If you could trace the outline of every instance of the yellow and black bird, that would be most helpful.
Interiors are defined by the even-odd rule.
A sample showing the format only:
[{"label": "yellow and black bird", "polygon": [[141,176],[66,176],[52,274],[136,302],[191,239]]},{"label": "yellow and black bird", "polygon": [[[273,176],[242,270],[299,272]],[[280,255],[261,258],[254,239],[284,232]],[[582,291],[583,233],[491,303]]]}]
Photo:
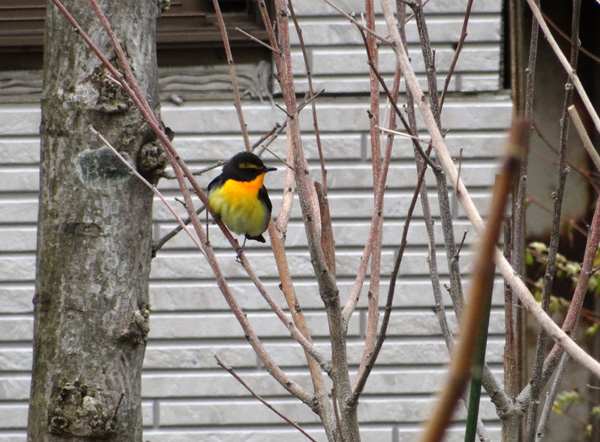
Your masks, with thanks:
[{"label": "yellow and black bird", "polygon": [[236,234],[245,234],[244,245],[247,238],[264,243],[265,239],[262,234],[266,230],[271,219],[272,205],[263,182],[266,173],[277,169],[273,167],[266,167],[260,158],[251,152],[240,152],[232,157],[224,166],[221,174],[208,184],[208,195],[210,207],[215,214],[220,217],[227,227]]}]

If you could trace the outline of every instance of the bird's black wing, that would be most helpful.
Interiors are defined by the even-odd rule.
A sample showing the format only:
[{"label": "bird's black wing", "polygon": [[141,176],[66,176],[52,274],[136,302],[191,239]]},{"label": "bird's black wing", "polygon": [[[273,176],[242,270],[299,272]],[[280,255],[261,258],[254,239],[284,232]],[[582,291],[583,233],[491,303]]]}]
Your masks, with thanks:
[{"label": "bird's black wing", "polygon": [[220,175],[213,179],[209,184],[207,190],[210,192],[211,189],[216,186],[219,187],[223,184],[223,178],[222,180],[223,174],[220,174]]},{"label": "bird's black wing", "polygon": [[[271,214],[272,210],[272,204],[268,195],[268,191],[267,191],[266,187],[263,186],[259,191],[258,196],[259,200],[260,200],[265,203],[266,207],[268,210],[269,215]],[[210,184],[209,187],[210,189]]]}]

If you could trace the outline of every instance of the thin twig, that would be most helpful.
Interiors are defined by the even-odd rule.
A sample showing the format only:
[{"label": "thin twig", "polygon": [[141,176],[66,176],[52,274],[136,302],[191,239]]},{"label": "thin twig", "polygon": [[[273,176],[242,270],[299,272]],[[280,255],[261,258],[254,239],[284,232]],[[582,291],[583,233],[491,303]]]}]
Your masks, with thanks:
[{"label": "thin twig", "polygon": [[455,184],[455,189],[458,185],[458,180],[460,179],[462,164],[462,156],[463,150],[461,147],[459,155],[458,172],[457,177],[457,181]]},{"label": "thin twig", "polygon": [[[132,69],[128,61],[128,59],[121,45],[113,31],[111,25],[99,6],[96,0],[90,0],[91,5],[113,44],[117,56],[121,65],[126,82],[133,92],[133,94],[136,98],[131,97],[140,107],[140,111],[144,110],[151,114],[153,119],[162,130],[162,123],[158,124],[159,122],[150,106],[135,80]],[[123,86],[123,76],[116,76]]]},{"label": "thin twig", "polygon": [[[589,228],[588,237],[586,244],[583,261],[581,267],[580,274],[573,295],[569,309],[564,319],[562,329],[571,334],[576,328],[587,289],[594,267],[594,263],[597,250],[600,243],[600,198],[597,198],[596,205],[593,218]],[[559,359],[563,351],[556,345],[547,357]],[[546,363],[544,372],[546,372]]]},{"label": "thin twig", "polygon": [[247,151],[251,151],[251,147],[246,124],[243,113],[235,69],[234,62],[225,24],[218,0],[213,0],[213,4],[218,25],[220,30],[222,41],[224,46],[230,73],[233,89],[235,104],[239,122],[242,133],[245,146]]},{"label": "thin twig", "polygon": [[351,15],[347,13],[329,0],[323,0],[333,8],[339,13],[348,19],[351,23],[355,25],[365,32],[373,36],[377,39],[388,44],[392,43],[386,38],[382,37],[377,34],[372,30],[360,23]]},{"label": "thin twig", "polygon": [[[566,219],[562,218],[560,222],[569,226],[575,230],[583,236],[586,237],[588,236],[588,232],[571,219]],[[526,197],[526,202],[535,204],[536,205],[545,211],[550,214],[552,213],[552,209],[537,199],[531,196]]]},{"label": "thin twig", "polygon": [[276,107],[286,114],[288,118],[289,119],[294,117],[293,114],[289,113],[286,109],[277,103],[274,103]]},{"label": "thin twig", "polygon": [[[426,185],[421,184],[420,189],[421,205],[428,238],[428,256],[427,260],[434,298],[434,308],[442,334],[448,350],[451,355],[454,349],[454,339],[449,327],[442,294],[437,261],[435,233],[433,228],[434,222],[431,213],[429,198]],[[424,153],[419,143],[413,143],[415,154],[415,161],[417,169],[420,175],[425,171],[428,165],[433,169],[439,169],[439,167],[430,157],[432,149],[431,143],[428,144],[427,152]],[[404,49],[408,50],[406,34],[406,20],[407,4],[401,0],[397,0],[396,5],[398,12],[398,29]],[[411,133],[417,133],[417,124],[414,101],[411,93],[408,89],[406,93],[407,96],[405,109],[407,114]],[[460,312],[461,307],[456,310]]]},{"label": "thin twig", "polygon": [[116,418],[119,412],[119,410],[125,395],[125,392],[121,392],[120,396],[115,407],[114,408],[112,413],[106,423],[104,427],[105,428],[105,432],[108,434],[112,433],[114,430]]},{"label": "thin twig", "polygon": [[306,47],[303,37],[303,33],[296,16],[293,6],[292,1],[288,0],[288,6],[298,37],[304,60],[308,83],[311,102],[313,121],[313,126],[315,130],[315,134],[321,169],[321,176],[323,189],[324,201],[327,202],[327,173],[324,162],[324,158],[320,134],[315,101],[312,99],[315,95],[312,79],[312,72]]},{"label": "thin twig", "polygon": [[403,233],[390,279],[384,313],[377,340],[373,349],[372,355],[359,375],[355,380],[353,388],[353,400],[357,401],[365,386],[369,375],[372,370],[380,352],[387,335],[387,329],[393,306],[393,300],[395,293],[396,282],[399,272],[405,249],[408,243],[407,239],[409,228],[414,210],[423,184],[425,174],[427,169],[424,166],[419,173],[415,189],[406,217],[403,229]]},{"label": "thin twig", "polygon": [[[450,292],[456,312],[458,318],[462,310],[462,285],[459,264],[456,252],[456,243],[454,234],[452,208],[450,204],[447,179],[440,164],[440,159],[437,155],[434,160],[436,166],[432,168],[435,177],[438,196],[438,201],[447,262],[449,270],[450,284]],[[425,19],[421,0],[414,0],[407,3],[412,9],[414,13],[421,42],[422,52],[427,73],[427,80],[429,91],[429,108],[438,130],[442,130],[441,121],[441,108],[438,93],[436,72],[434,56],[431,46],[428,29]],[[455,191],[458,195],[460,191],[458,185],[460,181],[460,164],[456,178],[452,181],[456,182]],[[420,107],[426,103],[419,103]],[[411,95],[413,100],[418,99]],[[421,146],[415,146],[419,150]]]},{"label": "thin twig", "polygon": [[412,135],[408,133],[401,132],[396,130],[392,130],[388,128],[377,126],[377,129],[383,132],[389,133],[393,133],[395,135],[412,139],[420,142],[421,143],[429,144],[429,140],[426,140]]},{"label": "thin twig", "polygon": [[318,442],[310,436],[307,432],[294,422],[282,413],[273,407],[270,403],[265,400],[252,389],[231,367],[225,365],[219,357],[214,353],[213,356],[216,360],[218,365],[225,370],[235,378],[251,395],[268,408],[285,421],[290,425],[295,428],[301,433],[308,439],[314,442]]},{"label": "thin twig", "polygon": [[[282,232],[278,230],[274,223],[270,223],[269,228],[269,233],[275,259],[281,283],[280,288],[283,293],[294,322],[296,326],[307,339],[312,342],[310,334],[303,311],[300,307],[294,288],[289,265],[285,251],[285,236]],[[322,373],[319,365],[315,359],[304,349],[307,364],[310,372],[316,399],[318,403],[319,414],[324,425],[329,425],[333,419],[333,413],[332,406],[328,398]]]},{"label": "thin twig", "polygon": [[383,78],[379,72],[375,63],[369,47],[367,38],[361,27],[359,27],[359,33],[360,31],[364,42],[370,68],[371,72],[376,76],[379,82],[387,96],[391,104],[394,108],[398,117],[401,121],[405,129],[409,134],[413,140],[417,135],[417,133],[410,133],[410,127],[403,114],[398,106],[397,102],[397,98],[393,96]]},{"label": "thin twig", "polygon": [[459,256],[465,242],[468,233],[469,232],[465,230],[462,238],[457,249],[456,254],[457,258]]},{"label": "thin twig", "polygon": [[[276,262],[282,283],[281,288],[284,293],[289,308],[295,323],[307,339],[311,339],[304,315],[293,288],[292,280],[289,266],[285,252],[285,234],[291,206],[291,198],[293,194],[290,190],[283,199],[277,226],[273,225],[269,231]],[[327,395],[323,378],[319,365],[306,353],[307,363],[311,376],[316,398],[319,403],[320,415],[324,426],[330,426],[333,419],[334,411]],[[301,29],[298,24],[291,1],[289,7],[299,38],[304,57],[309,84],[309,95],[305,102],[298,106],[298,113],[306,104],[311,103],[324,184],[326,182],[326,175],[317,120],[315,99],[323,90],[315,94],[313,87],[309,64]],[[326,191],[319,193],[317,186],[317,194],[319,201],[322,225],[322,234],[321,239],[323,246],[323,250],[328,261],[331,273],[335,276],[335,252],[333,238],[333,232],[327,202]],[[294,170],[292,165],[288,165],[286,172],[286,189],[290,189]],[[281,56],[282,52],[278,50],[277,55]]]},{"label": "thin twig", "polygon": [[[287,230],[287,226],[291,215],[291,211],[294,199],[295,181],[293,166],[287,168],[283,187],[283,197],[279,213],[277,217],[276,226],[279,233],[285,236]],[[305,98],[303,102],[298,105],[298,113],[311,101],[324,92],[324,90],[320,90],[313,97]],[[293,163],[293,154],[288,144],[287,155],[287,159]],[[284,124],[281,125],[281,131],[287,126],[287,119]]]},{"label": "thin twig", "polygon": [[[413,143],[415,150],[421,156],[416,156],[417,169],[424,169],[424,160],[433,168],[437,182],[440,210],[444,231],[444,238],[449,267],[451,274],[451,287],[450,292],[457,319],[461,316],[463,302],[462,297],[462,291],[458,266],[459,253],[455,251],[456,247],[447,192],[445,178],[441,173],[441,169],[439,165],[429,159],[432,147],[430,142],[425,154],[418,143]],[[441,291],[435,246],[435,236],[428,195],[425,186],[421,187],[421,203],[429,240],[429,252],[428,266],[434,295],[436,315],[449,352],[453,353],[454,341],[449,329]],[[437,93],[437,81],[435,77],[435,63],[434,54],[430,47],[427,29],[422,12],[422,5],[418,2],[412,5],[416,17],[423,48],[423,54],[427,67],[428,82],[431,86],[430,94],[434,96],[430,101],[434,115],[438,115],[441,110],[436,101]],[[408,50],[406,38],[405,25],[406,3],[401,0],[397,2],[398,18],[398,29],[404,49]],[[407,110],[411,132],[416,132],[417,126],[413,94],[407,89]],[[488,367],[484,364],[484,378],[487,390],[494,392],[499,391],[498,385]],[[476,428],[481,440],[489,440],[489,436],[480,418],[475,419]],[[500,394],[491,394],[495,404],[508,401]],[[437,122],[440,127],[440,118]],[[467,404],[463,396],[462,400]]]},{"label": "thin twig", "polygon": [[460,38],[458,43],[449,69],[446,78],[444,85],[443,91],[440,98],[440,111],[443,107],[448,88],[451,80],[463,46],[466,39],[468,35],[467,31],[468,23],[470,18],[473,0],[468,0],[468,2],[465,11],[462,29]]},{"label": "thin twig", "polygon": [[[510,406],[504,409],[514,409],[513,402],[520,390],[520,373],[519,369],[520,361],[518,350],[517,331],[517,325],[515,321],[515,312],[514,304],[515,296],[510,285],[506,283],[504,285],[504,308],[505,316],[504,320],[505,326],[505,349],[503,359],[504,377],[504,389],[505,393],[510,399]],[[521,431],[521,417],[514,412],[502,419],[502,433],[507,441],[517,441]],[[513,248],[511,240],[513,239],[511,218],[507,217],[504,230],[504,255],[507,262],[512,262],[511,256]]]},{"label": "thin twig", "polygon": [[[189,217],[183,221],[183,225],[180,224],[165,235],[157,241],[152,242],[152,256],[155,257],[158,251],[162,249],[168,241],[172,239],[187,226],[192,222],[191,218]],[[198,215],[204,211],[206,207],[202,206],[196,210],[196,214]]]},{"label": "thin twig", "polygon": [[[570,336],[576,328],[591,275],[594,268],[593,264],[598,246],[600,242],[600,198],[597,198],[593,218],[590,226],[582,264],[577,284],[560,332],[553,331],[550,327],[546,327],[547,332],[551,332],[558,345],[554,346],[546,358],[542,375],[542,383],[546,383],[554,372],[565,350],[573,360],[575,356],[579,359],[575,359],[599,380],[600,376],[594,364],[587,360],[588,353],[580,354],[579,347],[573,349]],[[530,400],[532,387],[529,382],[516,399],[516,403],[526,403]],[[561,335],[561,339],[556,338]]]},{"label": "thin twig", "polygon": [[[369,232],[361,258],[356,278],[351,293],[343,311],[344,322],[347,323],[352,315],[358,303],[366,275],[368,263],[379,231],[379,225],[383,208],[383,194],[389,166],[389,159],[391,152],[389,146],[386,152],[387,162],[382,162],[382,172],[374,185],[374,205]],[[396,93],[395,95],[390,92],[380,75],[375,65],[373,57],[366,35],[361,31],[369,60],[371,70],[382,84],[392,105],[398,113],[400,111],[395,102]],[[405,122],[402,115],[400,118]],[[380,153],[374,155],[380,156]],[[397,79],[398,72],[395,77]],[[375,123],[374,127],[378,126]]]},{"label": "thin twig", "polygon": [[[578,165],[572,162],[573,161],[568,161],[568,165],[570,169],[575,171],[582,176],[597,193],[600,193],[600,187],[597,182],[597,179],[594,178],[594,172],[590,170],[583,169]],[[539,127],[534,121],[533,123],[533,127],[536,134],[548,148],[558,155],[559,149],[554,146],[548,138],[544,134]],[[533,151],[532,154],[539,158],[544,160],[552,164],[557,164],[555,160],[543,155],[537,151]]]},{"label": "thin twig", "polygon": [[261,40],[253,36],[242,29],[236,26],[235,30],[236,30],[244,35],[253,41],[263,46],[272,51],[277,53],[279,51]]},{"label": "thin twig", "polygon": [[[194,176],[198,176],[202,175],[207,172],[215,169],[224,165],[225,163],[226,162],[221,160],[216,162],[212,165],[192,172]],[[176,179],[175,175],[174,174],[162,173],[159,177],[166,179]]]},{"label": "thin twig", "polygon": [[[542,11],[542,15],[547,23],[562,37],[571,45],[573,40],[563,31],[549,18],[547,14]],[[581,53],[585,54],[587,56],[596,62],[600,64],[600,57],[592,53],[592,52],[581,46],[579,49]]]},{"label": "thin twig", "polygon": [[[516,185],[513,199],[512,220],[512,232],[513,236],[510,242],[514,248],[511,251],[511,264],[516,274],[520,277],[523,275],[524,269],[525,219],[526,213],[527,183],[528,169],[530,154],[530,136],[526,143],[525,143],[519,179]],[[525,105],[522,117],[529,121],[533,121],[533,108],[536,66],[538,49],[538,43],[539,31],[535,19],[532,19],[530,40],[526,74],[525,89]],[[515,317],[515,324],[521,324],[524,320],[523,311],[519,307],[519,298],[513,298],[513,309]],[[520,72],[515,75],[522,75]],[[538,4],[540,0],[536,0]]]},{"label": "thin twig", "polygon": [[[460,321],[463,305],[462,285],[459,264],[460,253],[457,251],[454,233],[452,212],[449,200],[446,177],[440,166],[440,160],[437,156],[432,167],[437,185],[438,197],[445,248],[450,277],[450,293],[457,317]],[[422,51],[426,68],[429,91],[429,103],[430,111],[438,129],[441,130],[441,102],[438,95],[435,62],[435,53],[431,47],[428,30],[423,11],[423,3],[419,0],[406,2],[413,9],[421,42]],[[504,395],[494,393],[498,390],[498,383],[487,366],[483,362],[483,378],[486,389],[490,391],[495,403],[506,403],[507,399]],[[430,276],[436,274],[432,279],[434,290],[434,295],[439,297],[441,303],[441,293],[436,294],[436,289],[439,293],[439,283],[437,275],[437,257],[433,253],[430,262]],[[484,437],[486,432],[481,419],[477,417],[473,420],[480,435]],[[462,149],[459,161],[459,169],[456,175],[455,192],[459,195],[460,170],[462,161]],[[429,155],[423,155],[420,145],[415,143],[415,147],[427,162]],[[414,103],[412,91],[407,91],[409,102]],[[466,37],[467,16],[463,24],[463,31]],[[422,202],[426,201],[427,197],[423,191]],[[405,37],[401,36],[404,46],[406,52]],[[440,322],[443,331],[445,326],[444,321]],[[433,230],[430,234],[435,245]],[[411,124],[416,127],[414,120]],[[444,314],[442,309],[440,316]],[[414,109],[414,104],[410,106]]]},{"label": "thin twig", "polygon": [[577,132],[581,140],[586,151],[592,160],[598,171],[600,171],[600,156],[594,147],[592,142],[583,123],[580,118],[578,113],[574,105],[571,105],[568,109],[569,114],[573,122]]},{"label": "thin twig", "polygon": [[562,382],[562,378],[568,362],[569,358],[568,354],[563,354],[560,362],[556,370],[556,375],[546,398],[544,405],[537,428],[536,433],[535,442],[541,442],[545,435],[546,429],[547,429],[553,406],[555,400]]}]

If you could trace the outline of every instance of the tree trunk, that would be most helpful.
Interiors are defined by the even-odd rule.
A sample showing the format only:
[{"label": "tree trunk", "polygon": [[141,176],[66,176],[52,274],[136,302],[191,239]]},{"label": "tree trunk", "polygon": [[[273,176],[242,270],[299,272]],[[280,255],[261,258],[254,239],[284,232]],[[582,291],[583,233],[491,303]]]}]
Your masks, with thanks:
[{"label": "tree trunk", "polygon": [[[91,124],[148,178],[156,175],[139,164],[154,156],[160,162],[152,133],[133,104],[57,8],[49,1],[47,12],[42,105],[40,194],[36,284],[33,376],[29,416],[28,440],[38,442],[87,440],[142,441],[141,404],[141,375],[148,324],[148,286],[151,256],[151,226],[152,192],[130,173],[120,161],[88,131]],[[155,31],[159,8],[157,0],[130,0],[122,2],[99,0],[100,6],[110,21],[132,65],[139,84],[152,106],[158,107]],[[87,0],[62,0],[66,7],[103,52],[114,61],[114,48]]]}]

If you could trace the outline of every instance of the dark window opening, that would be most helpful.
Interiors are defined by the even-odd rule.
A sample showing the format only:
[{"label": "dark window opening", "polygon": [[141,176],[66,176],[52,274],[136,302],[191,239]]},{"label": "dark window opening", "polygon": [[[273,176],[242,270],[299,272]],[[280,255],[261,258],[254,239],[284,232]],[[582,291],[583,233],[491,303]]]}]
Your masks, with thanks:
[{"label": "dark window opening", "polygon": [[[223,47],[212,0],[171,0],[170,8],[162,14],[158,24],[157,35],[157,47],[159,66],[177,66],[224,63]],[[33,70],[42,68],[42,62],[46,0],[0,0],[0,70]],[[219,4],[228,30],[229,39],[235,58],[259,60],[269,56],[269,52],[234,28],[238,27],[260,40],[266,41],[267,37],[256,0],[220,0]]]}]

